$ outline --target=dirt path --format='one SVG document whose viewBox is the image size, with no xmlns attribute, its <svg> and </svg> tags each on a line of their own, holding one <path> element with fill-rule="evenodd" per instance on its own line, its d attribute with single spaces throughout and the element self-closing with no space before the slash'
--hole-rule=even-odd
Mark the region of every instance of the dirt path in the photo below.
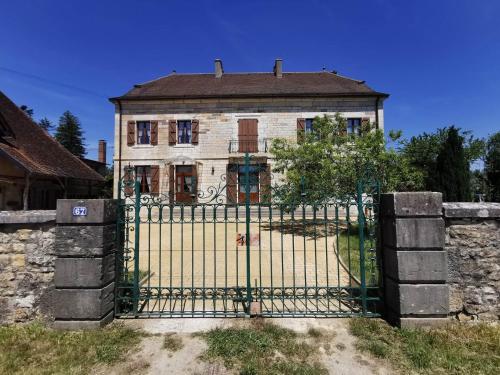
<svg viewBox="0 0 500 375">
<path fill-rule="evenodd" d="M 144 338 L 138 350 L 128 356 L 128 360 L 112 368 L 102 368 L 96 369 L 96 374 L 198 374 L 202 375 L 235 374 L 234 370 L 227 370 L 220 364 L 205 363 L 200 357 L 206 349 L 206 344 L 201 338 L 195 337 L 193 333 L 207 331 L 216 327 L 244 326 L 249 324 L 248 320 L 238 319 L 151 319 L 149 320 L 134 320 L 126 321 L 127 325 L 141 329 L 151 335 Z M 381 375 L 394 373 L 382 363 L 374 360 L 356 351 L 355 346 L 355 338 L 348 332 L 348 319 L 321 319 L 284 318 L 280 319 L 268 319 L 273 323 L 291 329 L 299 333 L 306 333 L 312 328 L 321 331 L 324 335 L 329 337 L 327 341 L 323 340 L 318 349 L 320 360 L 328 370 L 330 374 L 361 375 L 376 374 Z M 166 335 L 182 342 L 181 348 L 173 351 L 163 347 Z"/>
</svg>

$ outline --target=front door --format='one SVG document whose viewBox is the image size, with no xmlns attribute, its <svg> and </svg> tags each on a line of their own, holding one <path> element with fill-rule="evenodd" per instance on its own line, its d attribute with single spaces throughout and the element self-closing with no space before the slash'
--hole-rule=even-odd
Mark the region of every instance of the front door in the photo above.
<svg viewBox="0 0 500 375">
<path fill-rule="evenodd" d="M 238 201 L 240 204 L 244 204 L 246 200 L 247 182 L 247 176 L 248 178 L 248 185 L 249 197 L 250 203 L 259 203 L 259 171 L 260 169 L 258 165 L 249 165 L 248 168 L 248 174 L 245 166 L 239 166 L 238 171 Z"/>
<path fill-rule="evenodd" d="M 192 166 L 176 166 L 176 201 L 180 203 L 193 203 L 195 196 L 195 178 Z"/>
</svg>

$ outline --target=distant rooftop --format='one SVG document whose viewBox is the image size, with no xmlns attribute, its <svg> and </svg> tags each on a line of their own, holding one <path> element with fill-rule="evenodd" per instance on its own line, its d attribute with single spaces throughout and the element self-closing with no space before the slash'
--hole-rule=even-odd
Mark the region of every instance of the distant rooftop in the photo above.
<svg viewBox="0 0 500 375">
<path fill-rule="evenodd" d="M 315 72 L 283 72 L 281 59 L 275 61 L 274 72 L 262 73 L 224 73 L 221 60 L 215 60 L 215 73 L 180 74 L 175 72 L 163 77 L 144 83 L 135 85 L 132 89 L 122 96 L 109 99 L 114 102 L 118 99 L 129 100 L 165 99 L 200 98 L 265 97 L 355 97 L 362 96 L 387 98 L 388 94 L 376 91 L 369 87 L 365 82 L 341 76 L 334 72 L 325 71 Z"/>
<path fill-rule="evenodd" d="M 37 176 L 51 176 L 90 180 L 103 181 L 103 177 L 93 170 L 77 157 L 72 154 L 31 119 L 0 90 L 0 155 L 7 157 L 25 170 Z"/>
</svg>

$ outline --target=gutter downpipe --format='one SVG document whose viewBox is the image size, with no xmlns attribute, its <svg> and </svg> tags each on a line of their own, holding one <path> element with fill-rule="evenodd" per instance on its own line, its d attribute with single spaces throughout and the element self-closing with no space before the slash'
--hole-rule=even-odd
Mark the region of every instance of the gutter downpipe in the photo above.
<svg viewBox="0 0 500 375">
<path fill-rule="evenodd" d="M 122 108 L 121 103 L 119 99 L 116 100 L 116 101 L 118 105 L 119 117 L 119 145 L 118 166 L 118 182 L 117 180 L 116 185 L 114 188 L 118 189 L 119 183 L 120 180 L 121 182 L 122 167 L 121 169 L 122 153 Z M 120 194 L 118 190 L 118 199 Z"/>
<path fill-rule="evenodd" d="M 377 96 L 376 98 L 375 107 L 375 113 L 376 121 L 375 119 L 376 124 L 376 128 L 378 131 L 379 127 L 379 113 L 378 115 L 379 103 L 380 97 Z"/>
</svg>

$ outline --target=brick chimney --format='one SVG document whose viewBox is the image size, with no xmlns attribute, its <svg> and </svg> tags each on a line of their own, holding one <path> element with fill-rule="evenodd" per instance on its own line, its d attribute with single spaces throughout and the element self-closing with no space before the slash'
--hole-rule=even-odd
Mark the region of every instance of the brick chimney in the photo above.
<svg viewBox="0 0 500 375">
<path fill-rule="evenodd" d="M 218 59 L 216 59 L 215 62 L 215 77 L 217 78 L 221 78 L 223 74 L 224 70 L 223 72 L 222 60 Z"/>
<path fill-rule="evenodd" d="M 106 141 L 104 140 L 99 140 L 98 145 L 98 161 L 102 163 L 106 163 Z"/>
<path fill-rule="evenodd" d="M 282 70 L 282 66 L 283 60 L 281 59 L 276 59 L 275 62 L 273 70 L 274 74 L 277 78 L 282 78 L 282 74 L 283 74 Z"/>
</svg>

